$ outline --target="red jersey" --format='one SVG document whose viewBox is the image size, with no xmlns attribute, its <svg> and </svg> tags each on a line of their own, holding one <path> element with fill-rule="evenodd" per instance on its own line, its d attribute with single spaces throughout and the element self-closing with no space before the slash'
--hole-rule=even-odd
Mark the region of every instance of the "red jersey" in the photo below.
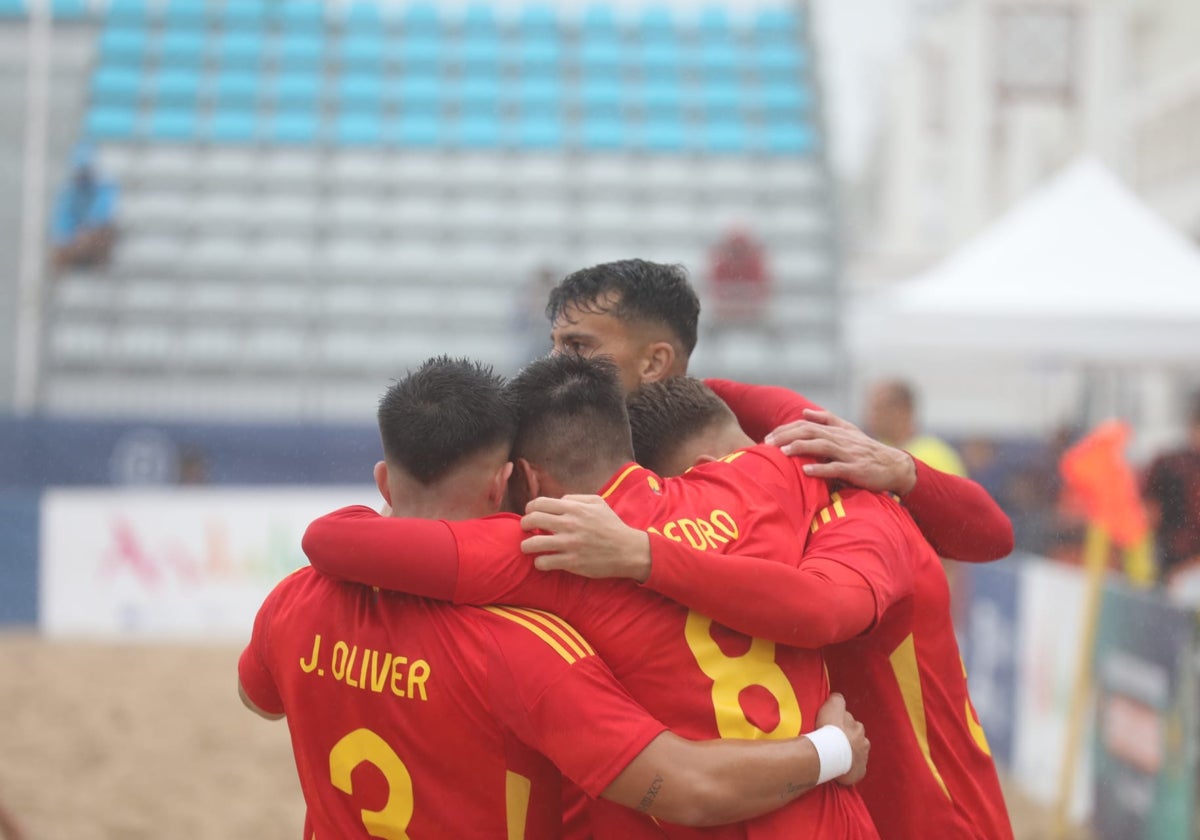
<svg viewBox="0 0 1200 840">
<path fill-rule="evenodd" d="M 939 560 L 903 509 L 888 497 L 856 489 L 833 494 L 830 505 L 814 517 L 802 561 L 795 569 L 754 557 L 713 558 L 652 538 L 652 572 L 645 585 L 699 609 L 708 609 L 714 618 L 743 631 L 788 644 L 834 645 L 825 649 L 832 686 L 845 695 L 848 706 L 874 737 L 868 776 L 858 785 L 882 837 L 891 840 L 926 838 L 1012 838 L 1005 803 L 984 734 L 971 705 L 950 613 L 949 589 Z"/>
<path fill-rule="evenodd" d="M 924 536 L 941 556 L 968 562 L 987 562 L 1007 556 L 1013 551 L 1014 537 L 1010 520 L 984 488 L 974 481 L 937 470 L 914 458 L 917 478 L 916 484 L 904 497 L 903 502 Z M 759 441 L 777 427 L 803 418 L 803 410 L 821 408 L 799 394 L 777 386 L 748 385 L 719 379 L 709 379 L 704 382 L 730 406 L 746 434 Z"/>
<path fill-rule="evenodd" d="M 629 698 L 581 635 L 558 617 L 534 610 L 505 607 L 465 608 L 332 580 L 307 567 L 284 579 L 269 595 L 256 617 L 252 637 L 239 662 L 239 678 L 248 697 L 265 712 L 286 713 L 301 787 L 307 806 L 304 840 L 341 840 L 354 837 L 554 838 L 561 834 L 561 770 L 594 797 L 604 790 L 648 743 L 666 729 Z"/>
<path fill-rule="evenodd" d="M 539 573 L 519 547 L 525 535 L 516 516 L 504 515 L 466 522 L 436 522 L 380 517 L 368 508 L 349 508 L 313 523 L 305 537 L 305 551 L 321 570 L 400 590 L 424 582 L 432 588 L 424 594 L 450 596 L 458 603 L 511 603 L 553 609 L 581 630 L 636 700 L 679 735 L 691 738 L 789 738 L 812 731 L 817 710 L 830 693 L 821 654 L 742 635 L 628 580 L 593 580 L 560 572 Z M 768 535 L 806 528 L 814 513 L 828 502 L 826 483 L 804 476 L 797 461 L 770 447 L 754 447 L 676 479 L 663 479 L 635 464 L 625 465 L 600 493 L 627 524 L 708 552 L 787 553 L 782 562 L 799 563 L 800 540 L 780 546 Z M 630 810 L 600 800 L 592 810 L 596 837 L 871 838 L 877 836 L 857 791 L 837 784 L 822 785 L 775 812 L 738 825 L 698 830 L 658 824 Z M 452 594 L 440 589 L 445 580 L 428 572 L 429 564 L 457 566 Z M 430 546 L 442 553 L 447 532 L 455 545 L 448 558 L 431 555 Z M 354 551 L 332 550 L 352 540 Z"/>
</svg>

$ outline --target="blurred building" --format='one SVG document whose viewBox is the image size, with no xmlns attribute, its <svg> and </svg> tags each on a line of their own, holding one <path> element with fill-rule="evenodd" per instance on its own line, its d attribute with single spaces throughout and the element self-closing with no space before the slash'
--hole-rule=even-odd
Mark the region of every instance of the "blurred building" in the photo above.
<svg viewBox="0 0 1200 840">
<path fill-rule="evenodd" d="M 914 41 L 893 74 L 868 191 L 868 209 L 854 257 L 857 278 L 869 285 L 909 276 L 965 241 L 1032 188 L 1083 152 L 1098 156 L 1159 213 L 1194 238 L 1200 238 L 1200 52 L 1200 5 L 1190 0 L 951 0 L 918 5 Z"/>
</svg>

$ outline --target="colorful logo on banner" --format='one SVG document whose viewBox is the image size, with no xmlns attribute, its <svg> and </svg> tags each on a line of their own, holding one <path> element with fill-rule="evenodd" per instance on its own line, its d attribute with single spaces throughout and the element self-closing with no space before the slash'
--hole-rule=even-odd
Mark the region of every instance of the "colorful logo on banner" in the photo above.
<svg viewBox="0 0 1200 840">
<path fill-rule="evenodd" d="M 303 490 L 284 488 L 243 489 L 51 490 L 42 495 L 40 621 L 44 631 L 53 635 L 160 637 L 201 639 L 246 637 L 260 602 L 280 579 L 306 563 L 299 542 L 310 520 L 346 504 L 374 502 L 374 491 L 358 487 Z"/>
</svg>

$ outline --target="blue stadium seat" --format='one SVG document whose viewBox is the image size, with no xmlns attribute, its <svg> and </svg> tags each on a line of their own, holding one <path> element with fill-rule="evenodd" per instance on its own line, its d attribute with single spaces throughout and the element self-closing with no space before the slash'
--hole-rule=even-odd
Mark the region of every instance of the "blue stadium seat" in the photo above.
<svg viewBox="0 0 1200 840">
<path fill-rule="evenodd" d="M 702 37 L 720 39 L 729 37 L 729 17 L 726 8 L 718 6 L 706 6 L 701 12 L 699 19 L 699 27 Z"/>
<path fill-rule="evenodd" d="M 396 123 L 389 139 L 402 146 L 417 147 L 436 147 L 443 141 L 441 123 L 436 117 L 421 113 L 406 113 L 402 114 L 400 118 Z"/>
<path fill-rule="evenodd" d="M 627 141 L 625 126 L 618 118 L 597 118 L 595 119 L 585 119 L 580 130 L 580 142 L 585 148 L 593 150 L 614 150 L 622 148 Z"/>
<path fill-rule="evenodd" d="M 96 140 L 120 140 L 127 139 L 133 136 L 136 126 L 136 112 L 133 108 L 123 107 L 111 107 L 95 106 L 89 110 L 85 127 L 85 134 L 90 138 Z"/>
<path fill-rule="evenodd" d="M 165 9 L 165 19 L 169 25 L 198 26 L 203 25 L 210 10 L 209 5 L 205 0 L 168 0 Z"/>
<path fill-rule="evenodd" d="M 261 78 L 259 74 L 238 70 L 222 73 L 215 78 L 212 87 L 213 96 L 221 105 L 247 105 L 254 102 L 259 93 Z"/>
<path fill-rule="evenodd" d="M 185 29 L 165 29 L 157 44 L 157 52 L 159 56 L 160 64 L 179 67 L 196 66 L 203 62 L 208 44 L 206 37 L 199 30 Z"/>
<path fill-rule="evenodd" d="M 770 112 L 803 111 L 811 106 L 811 93 L 808 88 L 797 81 L 788 81 L 780 80 L 761 86 L 757 98 L 764 109 Z"/>
<path fill-rule="evenodd" d="M 682 64 L 682 51 L 678 42 L 672 39 L 658 39 L 643 43 L 640 55 L 640 60 L 644 66 L 643 71 L 648 77 L 665 72 L 676 72 Z"/>
<path fill-rule="evenodd" d="M 383 79 L 378 73 L 353 73 L 342 75 L 338 83 L 338 95 L 343 108 L 352 107 L 360 109 L 367 108 L 377 109 L 381 107 L 383 96 Z"/>
<path fill-rule="evenodd" d="M 796 13 L 788 8 L 780 7 L 776 8 L 765 8 L 760 11 L 755 22 L 755 30 L 759 38 L 790 38 L 795 39 L 798 35 L 800 20 Z"/>
<path fill-rule="evenodd" d="M 560 75 L 536 75 L 522 78 L 516 88 L 516 93 L 522 113 L 528 113 L 534 111 L 552 111 L 557 112 L 561 107 L 563 96 L 563 88 Z M 512 93 L 511 89 L 505 92 Z"/>
<path fill-rule="evenodd" d="M 785 76 L 798 74 L 805 62 L 805 58 L 799 46 L 788 43 L 767 43 L 759 45 L 755 51 L 756 61 L 761 72 L 768 76 Z"/>
<path fill-rule="evenodd" d="M 314 70 L 307 71 L 294 71 L 282 73 L 272 78 L 268 88 L 270 98 L 278 104 L 293 107 L 316 102 L 320 96 L 322 77 Z"/>
<path fill-rule="evenodd" d="M 305 110 L 283 111 L 275 113 L 267 123 L 267 138 L 274 142 L 299 145 L 315 143 L 320 125 L 316 110 Z"/>
<path fill-rule="evenodd" d="M 195 109 L 185 108 L 168 108 L 155 110 L 151 113 L 146 132 L 151 139 L 170 141 L 186 141 L 195 138 L 197 134 L 197 115 Z"/>
<path fill-rule="evenodd" d="M 415 2 L 408 5 L 402 17 L 402 25 L 406 33 L 415 32 L 429 33 L 438 31 L 441 26 L 441 21 L 437 7 L 434 3 L 426 2 Z"/>
<path fill-rule="evenodd" d="M 676 28 L 676 24 L 670 9 L 665 6 L 655 6 L 651 5 L 644 9 L 638 21 L 637 28 L 643 40 L 673 36 Z"/>
<path fill-rule="evenodd" d="M 468 75 L 460 79 L 457 85 L 457 96 L 466 106 L 471 107 L 483 105 L 495 106 L 501 95 L 501 82 L 497 77 L 490 75 Z"/>
<path fill-rule="evenodd" d="M 562 44 L 557 38 L 541 36 L 534 34 L 519 40 L 517 55 L 521 66 L 530 70 L 542 72 L 554 71 L 562 61 Z"/>
<path fill-rule="evenodd" d="M 399 98 L 406 111 L 416 110 L 425 111 L 437 108 L 442 103 L 443 95 L 441 79 L 438 75 L 424 74 L 412 75 L 406 74 L 399 79 Z"/>
<path fill-rule="evenodd" d="M 565 136 L 562 121 L 554 115 L 540 115 L 521 119 L 516 128 L 516 145 L 522 148 L 531 149 L 549 149 L 558 148 L 564 146 Z"/>
<path fill-rule="evenodd" d="M 494 11 L 491 3 L 473 2 L 466 7 L 462 22 L 462 28 L 465 33 L 494 33 L 497 27 Z"/>
<path fill-rule="evenodd" d="M 748 132 L 742 123 L 731 120 L 723 120 L 718 122 L 710 122 L 703 125 L 699 133 L 700 148 L 704 151 L 718 153 L 731 153 L 747 151 L 750 138 Z"/>
<path fill-rule="evenodd" d="M 253 28 L 261 28 L 266 20 L 266 4 L 261 0 L 227 0 L 221 11 L 222 24 L 227 30 L 246 27 Z"/>
<path fill-rule="evenodd" d="M 336 122 L 335 137 L 337 142 L 344 145 L 361 146 L 379 145 L 383 140 L 383 127 L 379 112 L 359 111 L 341 114 Z"/>
<path fill-rule="evenodd" d="M 713 79 L 702 87 L 700 94 L 702 105 L 708 114 L 727 114 L 736 112 L 743 103 L 743 91 L 734 79 Z"/>
<path fill-rule="evenodd" d="M 257 121 L 256 112 L 247 109 L 229 108 L 222 108 L 215 111 L 209 120 L 205 134 L 211 142 L 218 143 L 239 144 L 252 142 L 256 139 Z"/>
<path fill-rule="evenodd" d="M 88 17 L 89 9 L 85 0 L 52 0 L 51 7 L 52 15 L 55 21 L 68 22 L 83 20 Z"/>
<path fill-rule="evenodd" d="M 145 29 L 122 26 L 108 26 L 102 33 L 99 44 L 101 62 L 105 64 L 135 64 L 141 62 L 146 51 L 148 38 Z"/>
<path fill-rule="evenodd" d="M 500 59 L 500 39 L 493 34 L 472 33 L 459 40 L 453 53 L 457 62 L 464 67 L 471 68 L 490 68 L 494 73 Z"/>
<path fill-rule="evenodd" d="M 499 147 L 501 140 L 501 126 L 497 114 L 484 112 L 467 112 L 454 126 L 454 145 L 471 149 L 487 149 Z"/>
<path fill-rule="evenodd" d="M 436 32 L 415 32 L 407 34 L 399 43 L 400 47 L 400 60 L 407 67 L 432 67 L 438 65 L 442 58 L 444 50 L 442 41 Z"/>
<path fill-rule="evenodd" d="M 538 3 L 525 6 L 522 10 L 518 21 L 521 31 L 526 34 L 558 35 L 559 23 L 554 9 L 550 6 Z"/>
<path fill-rule="evenodd" d="M 622 84 L 615 79 L 607 78 L 585 78 L 580 89 L 580 99 L 584 110 L 590 113 L 607 113 L 614 112 L 621 107 L 624 97 L 624 90 Z"/>
<path fill-rule="evenodd" d="M 359 0 L 351 3 L 345 10 L 345 25 L 350 33 L 377 34 L 383 31 L 385 23 L 378 3 Z"/>
<path fill-rule="evenodd" d="M 640 101 L 647 110 L 654 111 L 671 111 L 679 109 L 684 102 L 683 89 L 678 77 L 668 77 L 652 79 L 643 84 L 638 91 Z"/>
<path fill-rule="evenodd" d="M 124 67 L 103 66 L 96 71 L 92 78 L 92 96 L 95 103 L 102 106 L 136 103 L 140 93 L 143 74 L 140 70 Z"/>
<path fill-rule="evenodd" d="M 731 75 L 739 71 L 743 65 L 744 57 L 742 52 L 730 41 L 705 42 L 698 52 L 692 55 L 698 62 L 699 68 L 704 74 L 712 76 L 726 76 Z"/>
<path fill-rule="evenodd" d="M 134 23 L 141 25 L 145 23 L 148 17 L 148 7 L 147 0 L 110 0 L 107 9 L 108 20 L 113 23 Z"/>
<path fill-rule="evenodd" d="M 282 25 L 285 31 L 292 32 L 318 33 L 324 24 L 325 14 L 325 4 L 319 0 L 285 0 L 285 2 L 277 2 L 271 5 L 271 13 Z"/>
<path fill-rule="evenodd" d="M 275 54 L 280 66 L 287 69 L 309 69 L 317 67 L 324 59 L 325 42 L 319 31 L 288 31 L 275 43 Z"/>
<path fill-rule="evenodd" d="M 623 58 L 623 45 L 615 34 L 611 36 L 589 36 L 582 40 L 579 51 L 579 60 L 584 72 L 588 74 L 605 74 L 618 72 Z"/>
<path fill-rule="evenodd" d="M 609 4 L 593 3 L 587 7 L 582 17 L 581 38 L 588 39 L 603 36 L 617 36 L 617 24 L 615 12 Z"/>
<path fill-rule="evenodd" d="M 152 79 L 151 86 L 157 103 L 169 103 L 175 106 L 183 106 L 194 104 L 199 95 L 201 76 L 196 69 L 176 68 L 160 70 Z"/>
<path fill-rule="evenodd" d="M 0 0 L 0 19 L 11 18 L 24 18 L 26 11 L 24 0 Z"/>
<path fill-rule="evenodd" d="M 384 40 L 376 34 L 359 33 L 345 38 L 340 43 L 340 61 L 343 68 L 350 68 L 356 70 L 365 70 L 378 69 L 382 64 L 384 56 Z"/>
<path fill-rule="evenodd" d="M 656 118 L 647 122 L 643 128 L 642 135 L 642 144 L 647 150 L 657 152 L 682 152 L 686 147 L 686 135 L 683 122 L 679 119 L 660 119 Z"/>
<path fill-rule="evenodd" d="M 263 59 L 265 46 L 262 29 L 244 29 L 243 30 L 227 31 L 217 43 L 217 53 L 222 67 L 243 67 L 247 68 L 259 65 Z"/>
<path fill-rule="evenodd" d="M 769 123 L 766 128 L 766 147 L 768 151 L 779 154 L 807 154 L 813 151 L 815 147 L 815 135 L 809 126 L 789 122 L 789 123 Z"/>
</svg>

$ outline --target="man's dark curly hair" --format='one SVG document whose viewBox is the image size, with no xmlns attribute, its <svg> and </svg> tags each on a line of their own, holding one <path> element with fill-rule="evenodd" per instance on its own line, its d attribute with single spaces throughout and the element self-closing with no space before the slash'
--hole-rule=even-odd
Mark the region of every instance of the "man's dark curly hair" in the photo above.
<svg viewBox="0 0 1200 840">
<path fill-rule="evenodd" d="M 699 300 L 688 279 L 684 266 L 656 263 L 638 259 L 629 259 L 601 264 L 577 271 L 563 279 L 551 292 L 545 313 L 553 324 L 569 307 L 587 313 L 609 314 L 622 321 L 660 324 L 670 329 L 676 337 L 686 359 L 696 346 L 700 306 Z M 617 293 L 616 305 L 606 310 L 601 299 L 609 293 Z"/>
</svg>

